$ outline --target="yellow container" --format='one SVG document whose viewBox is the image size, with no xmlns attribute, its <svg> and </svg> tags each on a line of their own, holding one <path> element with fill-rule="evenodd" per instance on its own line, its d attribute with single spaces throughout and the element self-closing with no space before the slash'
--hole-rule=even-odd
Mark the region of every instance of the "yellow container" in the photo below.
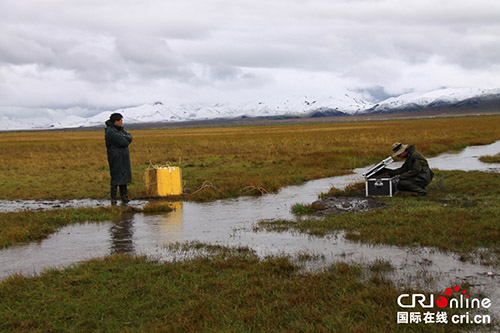
<svg viewBox="0 0 500 333">
<path fill-rule="evenodd" d="M 154 197 L 161 197 L 165 196 L 178 195 L 182 194 L 182 175 L 180 167 L 168 167 L 154 167 L 146 170 L 145 174 L 146 192 L 147 196 Z"/>
</svg>

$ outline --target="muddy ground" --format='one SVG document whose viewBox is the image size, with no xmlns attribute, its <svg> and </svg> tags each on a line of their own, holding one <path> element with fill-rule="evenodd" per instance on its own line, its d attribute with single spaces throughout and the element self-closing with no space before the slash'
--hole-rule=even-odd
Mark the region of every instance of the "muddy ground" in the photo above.
<svg viewBox="0 0 500 333">
<path fill-rule="evenodd" d="M 339 197 L 329 196 L 314 202 L 311 205 L 311 206 L 317 215 L 323 215 L 339 213 L 352 212 L 364 212 L 376 209 L 385 207 L 385 204 L 373 198 L 355 197 Z"/>
</svg>

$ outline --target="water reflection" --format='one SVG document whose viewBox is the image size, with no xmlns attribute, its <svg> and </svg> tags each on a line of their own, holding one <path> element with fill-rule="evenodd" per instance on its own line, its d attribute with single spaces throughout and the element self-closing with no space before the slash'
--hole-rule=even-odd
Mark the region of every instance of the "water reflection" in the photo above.
<svg viewBox="0 0 500 333">
<path fill-rule="evenodd" d="M 161 219 L 159 222 L 159 233 L 164 242 L 164 243 L 168 243 L 183 242 L 183 202 L 173 202 L 169 205 L 175 210 L 165 215 L 161 215 Z"/>
<path fill-rule="evenodd" d="M 133 238 L 134 228 L 133 218 L 126 218 L 122 220 L 114 223 L 113 223 L 110 229 L 110 235 L 111 247 L 110 245 L 111 254 L 116 253 L 125 253 L 130 254 L 134 253 L 134 242 Z"/>
<path fill-rule="evenodd" d="M 110 231 L 110 253 L 149 254 L 155 251 L 154 249 L 163 245 L 173 243 L 184 241 L 183 230 L 183 202 L 172 202 L 168 204 L 175 210 L 167 214 L 136 214 L 111 224 Z"/>
</svg>

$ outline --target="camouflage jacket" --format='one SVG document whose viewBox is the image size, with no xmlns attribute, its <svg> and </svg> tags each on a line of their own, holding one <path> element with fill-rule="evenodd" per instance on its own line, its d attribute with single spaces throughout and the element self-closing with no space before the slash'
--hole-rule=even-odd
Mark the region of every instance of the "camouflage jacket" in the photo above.
<svg viewBox="0 0 500 333">
<path fill-rule="evenodd" d="M 430 183 L 434 175 L 434 174 L 430 168 L 428 162 L 425 157 L 415 150 L 415 145 L 410 145 L 406 150 L 408 151 L 408 155 L 406 156 L 406 160 L 400 168 L 392 170 L 386 170 L 391 177 L 396 175 L 400 175 L 400 179 L 407 179 L 414 178 L 415 180 L 419 180 L 426 183 L 426 184 Z"/>
</svg>

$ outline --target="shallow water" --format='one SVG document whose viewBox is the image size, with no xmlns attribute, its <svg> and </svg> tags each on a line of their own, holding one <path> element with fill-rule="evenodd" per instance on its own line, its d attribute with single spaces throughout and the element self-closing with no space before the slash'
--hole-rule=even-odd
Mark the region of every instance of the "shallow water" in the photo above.
<svg viewBox="0 0 500 333">
<path fill-rule="evenodd" d="M 138 214 L 118 222 L 92 223 L 68 226 L 40 242 L 11 247 L 0 251 L 0 279 L 14 273 L 37 274 L 50 267 L 62 267 L 91 258 L 106 256 L 115 252 L 145 255 L 158 260 L 173 260 L 172 253 L 165 246 L 177 242 L 196 241 L 227 246 L 246 246 L 254 250 L 261 256 L 281 254 L 287 255 L 310 254 L 324 256 L 324 261 L 316 263 L 316 267 L 340 261 L 370 263 L 379 259 L 388 260 L 396 269 L 392 277 L 404 285 L 424 286 L 430 276 L 434 279 L 434 287 L 441 290 L 461 281 L 467 281 L 484 291 L 492 299 L 495 313 L 500 313 L 500 279 L 497 275 L 487 276 L 492 268 L 477 264 L 461 262 L 455 254 L 446 254 L 432 249 L 417 247 L 374 246 L 347 241 L 340 235 L 322 238 L 291 232 L 256 232 L 252 229 L 258 221 L 269 219 L 294 219 L 290 206 L 296 203 L 310 203 L 316 200 L 319 193 L 326 192 L 333 186 L 341 189 L 350 184 L 363 181 L 361 174 L 368 168 L 359 168 L 350 175 L 314 180 L 301 185 L 283 188 L 278 193 L 264 195 L 260 197 L 243 197 L 206 203 L 179 202 L 174 204 L 176 211 L 166 214 L 152 215 Z M 429 160 L 430 167 L 449 170 L 455 169 L 500 172 L 500 164 L 484 164 L 477 160 L 479 156 L 497 154 L 500 150 L 500 141 L 490 145 L 466 148 L 460 153 L 443 155 Z M 0 201 L 0 211 L 13 211 L 14 206 L 20 207 L 20 202 Z M 88 202 L 92 205 L 106 205 L 104 201 Z M 51 203 L 46 201 L 46 207 L 50 209 Z M 21 205 L 25 209 L 30 205 Z"/>
<path fill-rule="evenodd" d="M 111 205 L 110 200 L 90 199 L 52 200 L 37 199 L 39 200 L 0 200 L 0 213 L 5 212 L 15 212 L 27 210 L 43 210 L 58 209 L 71 208 L 94 207 L 108 207 Z M 135 207 L 142 208 L 148 201 L 141 200 L 131 200 L 128 205 Z"/>
<path fill-rule="evenodd" d="M 498 141 L 489 145 L 467 147 L 463 150 L 457 153 L 445 153 L 433 158 L 429 158 L 428 161 L 432 169 L 449 170 L 476 171 L 494 172 L 500 173 L 500 164 L 496 164 L 484 163 L 479 160 L 479 156 L 494 155 L 500 153 L 500 141 Z"/>
</svg>

